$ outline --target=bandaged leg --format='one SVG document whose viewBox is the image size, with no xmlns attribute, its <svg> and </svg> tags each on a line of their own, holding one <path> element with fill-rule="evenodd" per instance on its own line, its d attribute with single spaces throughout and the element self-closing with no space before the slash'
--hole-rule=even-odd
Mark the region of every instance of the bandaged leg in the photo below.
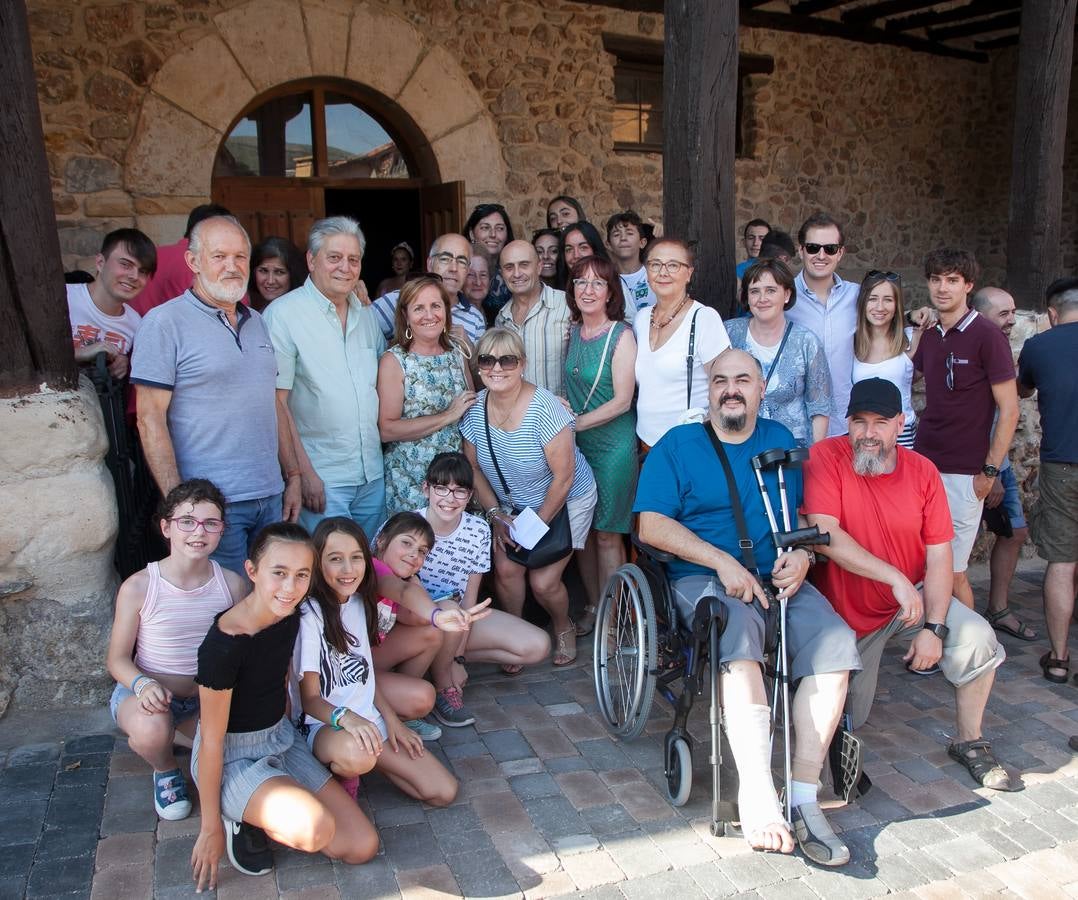
<svg viewBox="0 0 1078 900">
<path fill-rule="evenodd" d="M 778 800 L 771 773 L 771 758 L 769 742 L 770 710 L 765 704 L 728 704 L 724 711 L 727 736 L 738 772 L 739 781 L 738 802 L 742 831 L 751 845 L 766 849 L 780 849 L 787 853 L 793 847 Z M 785 835 L 785 840 L 777 833 L 780 829 Z"/>
</svg>

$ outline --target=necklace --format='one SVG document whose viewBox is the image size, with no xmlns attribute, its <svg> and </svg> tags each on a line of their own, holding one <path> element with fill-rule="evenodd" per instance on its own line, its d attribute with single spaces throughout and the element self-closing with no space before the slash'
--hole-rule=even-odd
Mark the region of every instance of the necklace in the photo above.
<svg viewBox="0 0 1078 900">
<path fill-rule="evenodd" d="M 582 323 L 580 327 L 580 337 L 586 340 L 592 340 L 603 335 L 615 324 L 609 320 L 604 320 L 603 324 L 593 333 L 586 333 L 585 328 L 587 327 Z"/>
<path fill-rule="evenodd" d="M 511 403 L 507 412 L 494 421 L 494 426 L 501 430 L 505 430 L 504 427 L 512 416 L 518 403 L 521 391 L 516 396 Z M 496 408 L 491 411 L 497 414 L 497 409 Z"/>
<path fill-rule="evenodd" d="M 660 330 L 670 324 L 680 313 L 690 299 L 688 295 L 686 294 L 671 314 L 661 323 L 657 321 L 654 315 L 654 310 L 651 318 L 650 327 L 655 329 Z"/>
</svg>

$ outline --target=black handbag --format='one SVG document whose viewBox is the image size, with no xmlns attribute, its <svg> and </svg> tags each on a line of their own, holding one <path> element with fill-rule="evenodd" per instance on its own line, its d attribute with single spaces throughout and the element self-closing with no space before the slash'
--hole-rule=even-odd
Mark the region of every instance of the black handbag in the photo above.
<svg viewBox="0 0 1078 900">
<path fill-rule="evenodd" d="M 559 561 L 569 555 L 573 549 L 570 522 L 566 503 L 561 508 L 548 524 L 548 530 L 539 542 L 530 550 L 520 547 L 506 546 L 506 554 L 510 560 L 529 569 L 540 569 Z M 484 425 L 487 445 L 493 464 L 506 496 L 511 504 L 514 516 L 521 512 L 523 508 L 513 505 L 511 491 L 501 470 L 495 455 L 490 433 L 487 403 L 484 403 Z"/>
</svg>

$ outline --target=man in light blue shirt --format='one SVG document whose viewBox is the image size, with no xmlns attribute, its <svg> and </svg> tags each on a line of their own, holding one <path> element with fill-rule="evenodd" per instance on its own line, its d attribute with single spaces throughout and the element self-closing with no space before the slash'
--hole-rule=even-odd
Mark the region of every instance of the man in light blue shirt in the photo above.
<svg viewBox="0 0 1078 900">
<path fill-rule="evenodd" d="M 310 275 L 303 285 L 272 302 L 265 314 L 277 359 L 277 391 L 291 413 L 303 501 L 300 522 L 311 531 L 324 516 L 348 516 L 358 523 L 371 539 L 384 519 L 385 496 L 376 386 L 378 361 L 386 345 L 372 310 L 361 304 L 354 292 L 360 273 L 365 238 L 356 221 L 339 215 L 316 222 L 309 233 L 307 259 Z"/>
<path fill-rule="evenodd" d="M 736 266 L 736 274 L 739 281 L 743 276 L 745 272 L 759 257 L 763 241 L 772 228 L 767 221 L 756 217 L 746 224 L 743 233 L 743 243 L 748 257 Z"/>
<path fill-rule="evenodd" d="M 835 272 L 844 255 L 844 234 L 839 223 L 826 212 L 816 212 L 804 222 L 798 232 L 799 254 L 804 268 L 795 278 L 797 301 L 786 313 L 787 318 L 813 332 L 822 342 L 829 366 L 832 384 L 832 408 L 829 418 L 828 436 L 844 435 L 847 431 L 846 411 L 852 386 L 857 300 L 860 288 L 859 283 L 844 281 Z"/>
</svg>

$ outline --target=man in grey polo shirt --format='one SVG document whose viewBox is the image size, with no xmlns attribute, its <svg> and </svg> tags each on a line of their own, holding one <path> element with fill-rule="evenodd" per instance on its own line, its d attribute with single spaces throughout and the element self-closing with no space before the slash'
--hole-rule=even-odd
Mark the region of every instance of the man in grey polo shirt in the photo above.
<svg viewBox="0 0 1078 900">
<path fill-rule="evenodd" d="M 274 301 L 264 312 L 277 356 L 277 393 L 290 412 L 295 429 L 294 442 L 302 485 L 301 523 L 310 530 L 325 516 L 348 516 L 358 523 L 371 539 L 384 518 L 385 498 L 382 455 L 378 427 L 377 368 L 385 343 L 373 310 L 359 301 L 354 292 L 359 279 L 365 239 L 356 221 L 339 215 L 316 222 L 309 233 L 307 259 L 310 275 L 303 285 Z"/>
<path fill-rule="evenodd" d="M 183 480 L 198 476 L 212 481 L 224 492 L 226 528 L 214 557 L 221 565 L 241 573 L 253 536 L 265 525 L 284 519 L 293 521 L 298 512 L 300 485 L 287 419 L 278 415 L 275 392 L 276 360 L 267 328 L 258 313 L 239 302 L 247 290 L 250 241 L 235 218 L 222 216 L 204 220 L 193 229 L 185 259 L 193 274 L 193 285 L 184 294 L 148 312 L 142 322 L 132 360 L 132 381 L 137 387 L 138 428 L 149 467 L 163 494 Z M 282 479 L 282 470 L 290 475 L 287 488 Z"/>
</svg>

